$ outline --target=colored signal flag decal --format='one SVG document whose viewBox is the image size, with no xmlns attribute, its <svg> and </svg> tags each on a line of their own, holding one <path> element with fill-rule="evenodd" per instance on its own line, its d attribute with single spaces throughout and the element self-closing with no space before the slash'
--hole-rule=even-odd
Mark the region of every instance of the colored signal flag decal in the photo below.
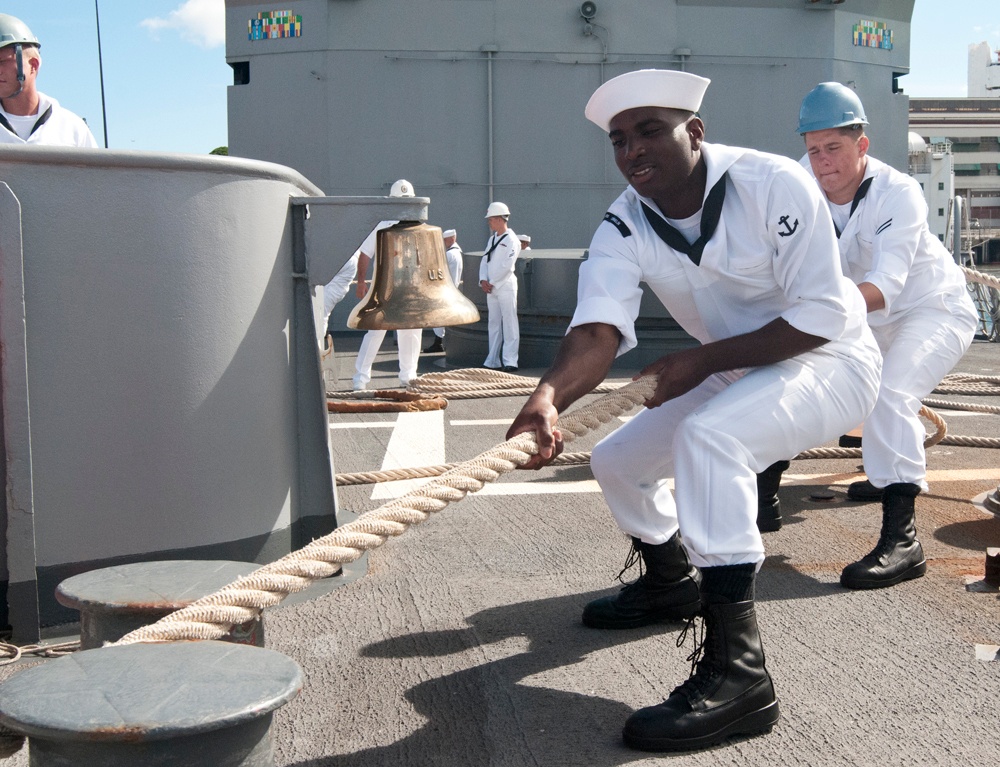
<svg viewBox="0 0 1000 767">
<path fill-rule="evenodd" d="M 893 50 L 893 31 L 888 28 L 886 23 L 863 19 L 853 26 L 853 44 L 857 46 L 870 47 L 888 50 Z"/>
<path fill-rule="evenodd" d="M 294 14 L 289 10 L 258 12 L 257 18 L 253 18 L 248 21 L 248 37 L 249 41 L 269 39 L 300 37 L 302 33 L 302 16 Z"/>
</svg>

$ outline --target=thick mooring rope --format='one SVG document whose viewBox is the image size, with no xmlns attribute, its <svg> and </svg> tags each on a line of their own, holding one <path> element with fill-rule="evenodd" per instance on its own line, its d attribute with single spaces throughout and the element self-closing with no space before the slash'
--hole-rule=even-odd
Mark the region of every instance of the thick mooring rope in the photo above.
<svg viewBox="0 0 1000 767">
<path fill-rule="evenodd" d="M 355 561 L 362 553 L 382 545 L 388 537 L 401 535 L 410 526 L 426 520 L 432 514 L 522 465 L 538 451 L 532 434 L 521 434 L 467 461 L 451 465 L 429 482 L 292 553 L 167 616 L 156 623 L 133 631 L 114 644 L 218 638 L 228 633 L 232 626 L 258 618 L 262 608 L 277 604 L 289 594 L 306 589 L 313 580 L 330 576 L 344 563 Z M 587 405 L 560 417 L 560 427 L 566 444 L 608 422 L 645 401 L 655 390 L 655 377 L 648 376 L 625 385 Z M 449 380 L 458 391 L 460 384 L 484 387 L 492 380 L 505 393 L 523 383 L 523 377 L 490 371 L 473 369 L 418 378 L 425 387 Z M 795 459 L 857 457 L 862 454 L 858 448 L 819 448 L 798 454 Z M 945 441 L 947 427 L 940 417 L 925 405 L 920 414 L 935 424 L 937 432 L 927 439 L 925 447 Z M 422 478 L 436 472 L 435 466 L 414 470 L 406 469 L 391 473 L 391 479 Z"/>
<path fill-rule="evenodd" d="M 362 472 L 336 475 L 336 486 L 347 486 L 371 484 L 387 481 L 426 478 L 440 475 L 460 465 L 455 463 L 430 466 L 394 469 L 375 472 Z M 822 447 L 808 450 L 794 456 L 794 460 L 844 458 L 861 458 L 860 448 L 830 448 Z M 924 406 L 919 413 L 935 426 L 935 433 L 928 436 L 924 443 L 925 448 L 944 442 L 948 444 L 946 436 L 948 426 L 936 412 Z M 591 452 L 562 453 L 549 465 L 580 465 L 589 463 Z M 978 440 L 977 444 L 951 442 L 950 444 L 968 444 L 979 447 L 1000 447 L 1000 440 L 991 440 L 994 444 L 981 444 L 978 438 L 967 438 L 962 437 L 951 439 Z"/>
<path fill-rule="evenodd" d="M 965 275 L 967 282 L 973 282 L 987 285 L 996 289 L 1000 290 L 1000 280 L 996 276 L 963 266 L 960 266 L 961 269 Z"/>
<path fill-rule="evenodd" d="M 343 563 L 355 561 L 363 552 L 381 546 L 389 536 L 400 536 L 409 526 L 426 520 L 432 511 L 438 511 L 526 462 L 538 450 L 532 435 L 521 434 L 465 462 L 439 467 L 425 467 L 424 472 L 444 468 L 441 477 L 373 511 L 298 550 L 151 624 L 129 633 L 113 645 L 198 639 L 215 639 L 227 635 L 233 626 L 258 618 L 264 607 L 276 605 L 288 595 L 305 589 L 314 580 L 334 575 Z M 500 372 L 472 369 L 456 379 L 456 372 L 424 375 L 407 390 L 420 394 L 446 395 L 451 399 L 499 396 L 530 396 L 537 381 Z M 559 419 L 566 444 L 635 407 L 653 394 L 655 379 L 647 377 L 626 385 L 603 383 L 595 392 L 617 391 Z M 946 437 L 946 425 L 927 405 L 995 413 L 1000 409 L 926 399 L 920 414 L 935 423 L 937 430 L 925 443 L 925 447 L 938 443 L 996 448 L 1000 441 L 966 437 Z M 1000 378 L 955 375 L 952 389 L 943 383 L 934 391 L 942 393 L 994 394 Z M 72 652 L 79 646 L 77 641 L 59 645 L 18 647 L 0 642 L 1 665 L 14 662 L 27 652 L 46 657 Z M 0 724 L 0 759 L 12 756 L 23 746 L 24 736 Z M 798 454 L 795 459 L 860 457 L 860 448 L 819 448 Z M 1000 279 L 962 266 L 968 282 L 978 282 L 1000 290 Z M 560 455 L 552 464 L 587 463 L 589 459 L 587 452 Z M 403 478 L 390 471 L 367 475 L 393 475 L 379 481 Z M 428 409 L 444 407 L 435 402 Z"/>
<path fill-rule="evenodd" d="M 439 465 L 381 470 L 379 471 L 336 474 L 336 483 L 338 487 L 363 485 L 402 480 L 427 478 L 439 476 L 450 470 L 459 467 L 459 462 Z M 590 458 L 590 452 L 576 452 L 574 453 L 564 453 L 558 456 L 549 464 L 550 466 L 583 465 L 589 464 Z"/>
<path fill-rule="evenodd" d="M 425 521 L 429 516 L 524 464 L 538 451 L 533 434 L 523 433 L 457 466 L 425 484 L 292 553 L 255 571 L 148 626 L 135 630 L 113 644 L 120 645 L 135 643 L 220 638 L 234 626 L 257 618 L 263 608 L 277 604 L 288 595 L 306 589 L 313 580 L 333 575 L 342 564 L 355 561 L 365 552 L 381 545 L 391 536 L 401 535 L 412 525 Z M 645 401 L 655 390 L 656 377 L 647 376 L 560 418 L 560 429 L 567 443 L 610 421 Z"/>
<path fill-rule="evenodd" d="M 479 369 L 458 369 L 450 372 L 424 374 L 411 383 L 410 391 L 421 392 L 421 396 L 444 396 L 450 399 L 467 397 L 471 391 L 478 397 L 508 396 L 513 393 L 531 394 L 539 379 Z M 1000 414 L 1000 407 L 927 398 L 923 400 L 920 415 L 935 425 L 935 433 L 929 435 L 923 444 L 925 448 L 938 444 L 975 447 L 1000 448 L 1000 439 L 947 435 L 947 427 L 943 419 L 930 407 Z M 336 474 L 336 486 L 349 486 L 439 476 L 460 464 L 449 464 L 368 472 Z M 1000 377 L 953 374 L 946 377 L 934 391 L 938 392 L 1000 395 Z M 857 448 L 821 447 L 805 451 L 793 458 L 797 460 L 814 459 L 861 458 L 861 450 Z M 551 465 L 589 464 L 590 452 L 562 454 Z M 608 382 L 593 391 L 615 391 L 626 385 L 618 382 Z"/>
<path fill-rule="evenodd" d="M 450 400 L 457 399 L 492 398 L 500 396 L 529 396 L 535 389 L 540 379 L 483 368 L 463 368 L 445 372 L 432 372 L 420 376 L 409 383 L 406 391 L 418 398 L 429 398 L 444 397 Z M 387 392 L 328 392 L 328 399 L 335 400 L 369 399 Z M 625 384 L 618 382 L 604 382 L 594 389 L 591 393 L 607 393 L 622 388 Z"/>
</svg>

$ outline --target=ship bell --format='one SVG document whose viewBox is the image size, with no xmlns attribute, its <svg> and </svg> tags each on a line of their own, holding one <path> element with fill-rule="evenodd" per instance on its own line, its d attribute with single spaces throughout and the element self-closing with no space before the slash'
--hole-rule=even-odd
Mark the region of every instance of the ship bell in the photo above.
<svg viewBox="0 0 1000 767">
<path fill-rule="evenodd" d="M 480 317 L 477 308 L 454 284 L 446 261 L 441 228 L 416 222 L 400 222 L 377 233 L 374 275 L 366 297 L 352 310 L 347 322 L 348 327 L 369 330 L 389 330 L 452 326 L 476 322 Z"/>
</svg>

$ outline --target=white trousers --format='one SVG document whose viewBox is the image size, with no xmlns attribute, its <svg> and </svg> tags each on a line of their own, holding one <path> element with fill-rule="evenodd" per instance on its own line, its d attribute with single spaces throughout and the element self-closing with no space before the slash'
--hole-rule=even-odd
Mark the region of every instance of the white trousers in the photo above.
<svg viewBox="0 0 1000 767">
<path fill-rule="evenodd" d="M 764 561 L 764 546 L 756 525 L 757 503 L 756 474 L 772 464 L 829 440 L 858 424 L 870 411 L 877 397 L 879 360 L 876 348 L 856 346 L 854 358 L 821 348 L 774 365 L 752 369 L 740 378 L 738 373 L 716 374 L 688 393 L 653 409 L 647 409 L 598 443 L 592 452 L 591 465 L 617 523 L 624 533 L 655 545 L 666 541 L 679 529 L 693 564 L 703 567 L 756 563 Z M 672 495 L 668 485 L 672 478 L 676 487 Z"/>
<path fill-rule="evenodd" d="M 419 358 L 422 329 L 405 329 L 395 331 L 398 346 L 399 376 L 400 383 L 404 386 L 417 376 L 417 369 Z M 365 335 L 361 344 L 356 362 L 353 384 L 355 389 L 364 389 L 370 381 L 372 367 L 386 334 L 385 330 L 370 330 Z"/>
<path fill-rule="evenodd" d="M 506 284 L 487 294 L 489 350 L 484 365 L 488 367 L 518 366 L 519 340 L 519 326 L 517 312 L 517 285 L 513 278 Z"/>
<path fill-rule="evenodd" d="M 929 489 L 926 481 L 925 428 L 919 417 L 921 402 L 951 370 L 971 345 L 977 326 L 975 311 L 950 313 L 939 310 L 924 310 L 911 313 L 890 325 L 872 328 L 884 358 L 882 380 L 875 407 L 863 425 L 862 452 L 866 476 L 875 487 L 882 488 L 895 483 L 917 484 L 924 492 Z"/>
</svg>

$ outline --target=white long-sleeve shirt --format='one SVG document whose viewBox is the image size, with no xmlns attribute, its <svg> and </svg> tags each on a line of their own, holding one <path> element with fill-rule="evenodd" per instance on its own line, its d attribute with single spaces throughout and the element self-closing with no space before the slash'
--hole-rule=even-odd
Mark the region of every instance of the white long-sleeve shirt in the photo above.
<svg viewBox="0 0 1000 767">
<path fill-rule="evenodd" d="M 885 308 L 868 313 L 868 323 L 874 327 L 885 325 L 917 308 L 930 308 L 967 314 L 975 311 L 967 291 L 965 276 L 943 244 L 931 233 L 927 224 L 927 205 L 917 180 L 868 155 L 865 178 L 872 178 L 868 192 L 844 224 L 839 240 L 839 248 L 843 271 L 856 285 L 866 281 L 878 288 L 885 300 Z M 814 178 L 806 155 L 800 162 Z M 828 202 L 831 211 L 838 207 Z"/>
</svg>

